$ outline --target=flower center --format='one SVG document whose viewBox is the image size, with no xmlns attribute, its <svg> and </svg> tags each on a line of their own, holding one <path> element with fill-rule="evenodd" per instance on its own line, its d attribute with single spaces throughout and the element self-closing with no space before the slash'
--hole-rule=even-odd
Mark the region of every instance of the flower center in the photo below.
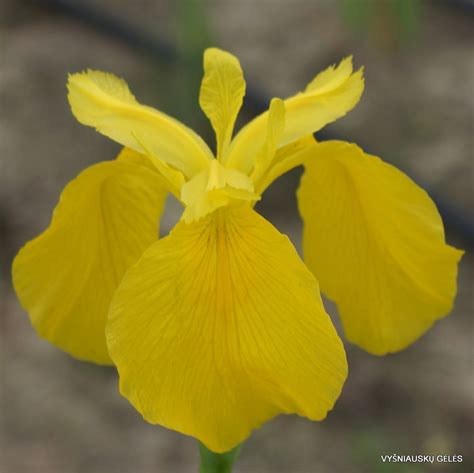
<svg viewBox="0 0 474 473">
<path fill-rule="evenodd" d="M 217 209 L 222 207 L 241 202 L 249 202 L 259 200 L 260 196 L 254 193 L 254 187 L 250 178 L 243 173 L 235 169 L 227 168 L 221 164 L 217 159 L 211 160 L 208 168 L 194 176 L 191 180 L 184 184 L 181 190 L 181 199 L 186 207 L 182 218 L 187 222 L 198 220 Z"/>
</svg>

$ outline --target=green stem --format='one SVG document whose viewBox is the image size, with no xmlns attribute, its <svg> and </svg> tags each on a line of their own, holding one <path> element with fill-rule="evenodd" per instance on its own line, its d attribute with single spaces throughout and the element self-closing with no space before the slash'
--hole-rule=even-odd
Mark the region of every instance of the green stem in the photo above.
<svg viewBox="0 0 474 473">
<path fill-rule="evenodd" d="M 210 451 L 201 443 L 199 443 L 200 458 L 201 460 L 199 473 L 231 473 L 233 465 L 241 449 L 241 445 L 240 445 L 229 451 L 221 454 Z"/>
</svg>

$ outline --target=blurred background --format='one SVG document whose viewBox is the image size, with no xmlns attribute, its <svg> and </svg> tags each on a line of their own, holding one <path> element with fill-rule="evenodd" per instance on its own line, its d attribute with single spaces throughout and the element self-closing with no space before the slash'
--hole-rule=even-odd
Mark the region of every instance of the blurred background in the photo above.
<svg viewBox="0 0 474 473">
<path fill-rule="evenodd" d="M 197 472 L 197 452 L 194 440 L 157 426 L 148 425 L 118 393 L 115 370 L 77 362 L 37 337 L 11 291 L 10 263 L 18 248 L 47 226 L 62 187 L 88 165 L 115 157 L 119 146 L 74 121 L 66 101 L 66 73 L 95 67 L 125 77 L 139 100 L 186 121 L 212 143 L 211 129 L 198 107 L 198 90 L 202 72 L 202 49 L 210 44 L 224 48 L 239 56 L 250 89 L 241 118 L 246 121 L 265 106 L 271 96 L 285 97 L 302 88 L 318 71 L 352 53 L 356 67 L 365 65 L 366 89 L 361 103 L 345 118 L 323 130 L 319 139 L 336 137 L 357 143 L 408 173 L 434 196 L 446 222 L 447 242 L 467 250 L 459 273 L 459 293 L 454 311 L 408 350 L 393 356 L 373 357 L 346 343 L 351 373 L 339 402 L 322 424 L 291 416 L 281 416 L 254 433 L 244 447 L 235 470 L 241 473 L 379 473 L 468 472 L 473 469 L 473 324 L 473 195 L 474 5 L 471 1 L 363 0 L 133 0 L 52 0 L 44 1 L 0 0 L 0 94 L 1 436 L 0 469 L 2 473 L 184 473 Z M 301 228 L 294 197 L 301 170 L 294 170 L 269 189 L 259 210 L 291 238 L 299 250 Z M 380 454 L 463 454 L 462 464 L 406 465 L 381 463 Z M 178 205 L 170 201 L 163 226 L 165 233 L 178 217 Z M 328 303 L 328 310 L 337 322 L 337 311 Z"/>
</svg>

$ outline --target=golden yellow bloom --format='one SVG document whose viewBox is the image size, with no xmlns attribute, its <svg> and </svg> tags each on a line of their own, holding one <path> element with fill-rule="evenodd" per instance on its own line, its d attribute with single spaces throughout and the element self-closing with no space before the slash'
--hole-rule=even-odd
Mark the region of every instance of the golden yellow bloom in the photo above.
<svg viewBox="0 0 474 473">
<path fill-rule="evenodd" d="M 374 354 L 398 351 L 419 338 L 433 322 L 450 312 L 456 290 L 457 263 L 462 252 L 446 245 L 441 218 L 427 194 L 399 171 L 351 144 L 340 142 L 317 143 L 311 135 L 355 107 L 363 90 L 362 70 L 353 73 L 351 57 L 317 75 L 303 91 L 285 100 L 272 99 L 269 110 L 250 122 L 232 139 L 234 124 L 245 93 L 245 83 L 238 59 L 215 48 L 206 50 L 200 104 L 216 132 L 216 157 L 196 133 L 167 115 L 139 103 L 122 80 L 110 74 L 93 71 L 71 75 L 68 82 L 70 107 L 78 120 L 124 146 L 117 159 L 90 166 L 66 187 L 47 230 L 20 250 L 13 267 L 14 289 L 40 335 L 77 358 L 118 367 L 121 391 L 149 422 L 157 423 L 195 437 L 215 452 L 225 452 L 244 440 L 252 430 L 279 413 L 296 413 L 314 420 L 322 420 L 338 398 L 348 370 L 343 346 L 322 304 L 316 275 L 325 294 L 337 303 L 347 338 Z M 303 163 L 305 170 L 298 196 L 304 227 L 305 267 L 289 240 L 252 209 L 265 190 L 278 176 Z M 168 236 L 158 240 L 157 226 L 168 192 L 179 198 L 185 208 L 181 219 Z"/>
</svg>

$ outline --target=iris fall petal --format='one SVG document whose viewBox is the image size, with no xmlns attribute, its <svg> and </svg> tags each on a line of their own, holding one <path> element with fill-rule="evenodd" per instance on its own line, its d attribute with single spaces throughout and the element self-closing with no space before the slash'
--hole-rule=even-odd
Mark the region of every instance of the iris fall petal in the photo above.
<svg viewBox="0 0 474 473">
<path fill-rule="evenodd" d="M 295 413 L 316 420 L 323 419 L 339 395 L 347 370 L 343 346 L 321 302 L 317 282 L 302 262 L 288 239 L 246 204 L 240 208 L 220 210 L 200 221 L 188 225 L 182 222 L 165 238 L 153 245 L 127 273 L 114 298 L 107 326 L 108 347 L 120 374 L 121 391 L 150 423 L 157 423 L 198 438 L 211 450 L 221 452 L 229 450 L 244 440 L 254 428 L 279 413 Z"/>
<path fill-rule="evenodd" d="M 373 354 L 382 354 L 399 351 L 418 339 L 435 321 L 448 314 L 452 307 L 456 291 L 457 264 L 463 252 L 446 244 L 442 222 L 435 205 L 426 193 L 399 170 L 375 157 L 365 153 L 355 145 L 342 142 L 326 142 L 315 146 L 312 158 L 306 161 L 305 171 L 298 194 L 300 211 L 304 221 L 303 246 L 305 261 L 319 280 L 323 292 L 337 303 L 347 338 Z"/>
</svg>

